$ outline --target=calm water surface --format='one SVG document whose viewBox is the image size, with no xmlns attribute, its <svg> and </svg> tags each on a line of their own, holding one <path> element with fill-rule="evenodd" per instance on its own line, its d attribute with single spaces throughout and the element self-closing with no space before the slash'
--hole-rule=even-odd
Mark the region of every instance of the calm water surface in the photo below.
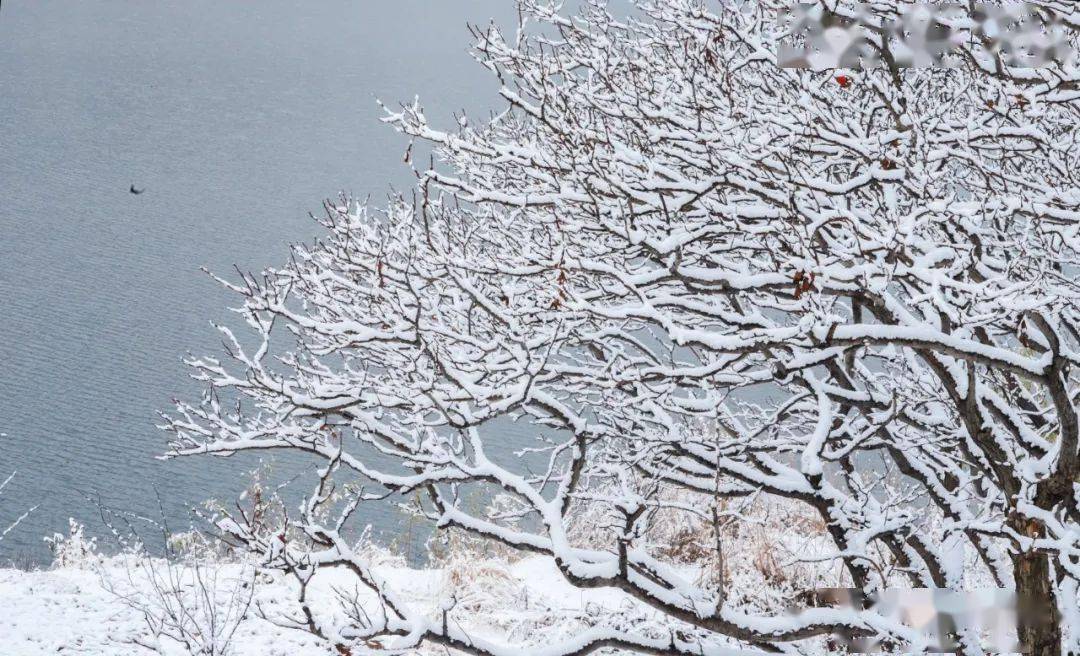
<svg viewBox="0 0 1080 656">
<path fill-rule="evenodd" d="M 515 21 L 509 0 L 403 0 L 235 1 L 5 0 L 0 11 L 0 434 L 0 473 L 19 472 L 0 499 L 0 527 L 34 504 L 38 509 L 0 544 L 0 564 L 18 561 L 48 562 L 42 536 L 64 530 L 71 516 L 100 532 L 97 510 L 82 495 L 99 495 L 107 505 L 144 514 L 156 514 L 155 488 L 174 522 L 183 524 L 187 508 L 209 497 L 231 498 L 240 488 L 253 459 L 154 460 L 165 448 L 165 435 L 154 428 L 157 413 L 175 396 L 195 397 L 199 390 L 178 362 L 185 352 L 218 353 L 219 341 L 208 321 L 225 319 L 234 300 L 198 270 L 201 265 L 228 275 L 233 265 L 252 271 L 284 261 L 287 243 L 311 239 L 318 230 L 306 215 L 340 190 L 376 196 L 410 185 L 411 175 L 401 162 L 404 140 L 380 123 L 375 97 L 394 102 L 421 94 L 431 117 L 449 120 L 454 109 L 483 115 L 494 97 L 495 82 L 468 57 L 466 22 Z M 402 523 L 387 511 L 372 511 L 366 519 L 385 532 L 399 531 Z M 138 197 L 127 192 L 132 183 L 147 190 Z"/>
</svg>

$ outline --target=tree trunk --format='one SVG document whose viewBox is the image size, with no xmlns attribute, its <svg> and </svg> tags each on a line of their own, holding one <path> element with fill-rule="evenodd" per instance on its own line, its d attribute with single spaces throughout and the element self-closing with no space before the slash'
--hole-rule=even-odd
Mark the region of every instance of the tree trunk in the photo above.
<svg viewBox="0 0 1080 656">
<path fill-rule="evenodd" d="M 1061 619 L 1056 600 L 1055 588 L 1052 579 L 1048 554 L 1028 551 L 1014 556 L 1014 572 L 1018 609 L 1018 638 L 1021 653 L 1031 656 L 1061 656 Z M 1029 522 L 1027 534 L 1033 537 L 1042 533 L 1042 527 L 1035 522 Z"/>
</svg>

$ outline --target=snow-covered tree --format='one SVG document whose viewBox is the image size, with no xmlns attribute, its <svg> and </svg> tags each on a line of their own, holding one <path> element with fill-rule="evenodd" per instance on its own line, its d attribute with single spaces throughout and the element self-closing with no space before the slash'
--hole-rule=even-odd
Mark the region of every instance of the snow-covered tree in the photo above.
<svg viewBox="0 0 1080 656">
<path fill-rule="evenodd" d="M 1080 360 L 1080 148 L 1080 71 L 1070 65 L 1017 69 L 978 39 L 960 47 L 947 68 L 900 69 L 887 42 L 868 34 L 883 63 L 867 70 L 815 71 L 777 67 L 778 1 L 643 0 L 622 17 L 589 2 L 573 17 L 535 0 L 522 0 L 520 30 L 474 29 L 476 57 L 500 80 L 503 109 L 485 122 L 463 120 L 449 132 L 430 125 L 419 103 L 388 111 L 386 122 L 436 153 L 412 198 L 398 198 L 379 213 L 345 199 L 328 205 L 324 239 L 295 249 L 288 265 L 231 283 L 255 339 L 227 337 L 229 358 L 190 362 L 210 391 L 201 404 L 182 403 L 167 419 L 174 456 L 281 448 L 310 453 L 326 462 L 315 491 L 286 532 L 266 531 L 243 511 L 223 524 L 234 538 L 299 577 L 326 567 L 346 568 L 383 599 L 383 610 L 337 620 L 308 616 L 309 627 L 347 654 L 435 643 L 475 654 L 584 654 L 599 650 L 672 654 L 817 653 L 837 634 L 918 652 L 932 647 L 924 636 L 878 611 L 869 598 L 884 587 L 1015 587 L 1024 607 L 1018 636 L 1030 654 L 1059 654 L 1080 649 L 1077 370 Z M 356 507 L 387 495 L 417 496 L 433 523 L 551 559 L 568 581 L 582 588 L 613 588 L 634 602 L 630 614 L 599 617 L 567 640 L 498 645 L 466 634 L 447 612 L 426 617 L 401 603 L 344 535 Z M 820 521 L 822 541 L 803 558 L 834 564 L 832 586 L 857 589 L 853 608 L 820 606 L 795 615 L 747 601 L 752 591 L 733 589 L 723 565 L 722 526 L 749 519 L 740 507 L 769 500 L 801 507 Z M 656 539 L 656 526 L 689 512 L 716 527 L 716 544 L 700 544 L 700 562 L 721 563 L 716 576 L 701 576 Z M 536 442 L 520 460 L 502 458 L 510 419 L 527 425 Z M 964 654 L 984 653 L 976 627 L 959 625 L 956 640 Z M 1069 2 L 1034 3 L 1080 28 Z M 605 529 L 584 542 L 574 527 L 585 516 Z M 501 497 L 498 513 L 477 510 L 476 494 Z M 874 3 L 879 20 L 904 3 Z"/>
</svg>

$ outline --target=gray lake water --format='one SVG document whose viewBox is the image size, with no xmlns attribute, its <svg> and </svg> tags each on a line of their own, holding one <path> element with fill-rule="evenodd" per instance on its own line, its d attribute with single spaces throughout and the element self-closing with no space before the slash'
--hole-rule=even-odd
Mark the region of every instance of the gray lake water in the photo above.
<svg viewBox="0 0 1080 656">
<path fill-rule="evenodd" d="M 0 564 L 48 562 L 42 536 L 65 530 L 70 516 L 101 532 L 97 509 L 83 495 L 99 495 L 109 507 L 156 515 L 155 488 L 175 524 L 186 522 L 188 508 L 210 497 L 232 498 L 255 460 L 203 458 L 163 462 L 153 458 L 165 449 L 165 435 L 154 428 L 157 413 L 178 395 L 193 399 L 200 391 L 179 362 L 185 352 L 218 353 L 220 340 L 208 321 L 225 319 L 235 299 L 198 271 L 200 265 L 228 275 L 233 266 L 252 271 L 283 262 L 290 242 L 310 240 L 319 230 L 306 214 L 342 190 L 378 198 L 393 185 L 406 189 L 413 177 L 401 162 L 405 140 L 380 123 L 376 97 L 393 103 L 421 95 L 431 117 L 451 122 L 454 109 L 482 115 L 495 99 L 495 81 L 468 56 L 467 22 L 513 24 L 516 19 L 510 0 L 319 0 L 314 2 L 186 0 L 5 0 L 0 11 L 0 434 L 0 478 L 18 472 L 0 499 L 0 530 L 31 505 L 39 508 L 0 543 Z M 398 530 L 402 523 L 386 509 L 363 518 L 385 531 Z M 128 193 L 132 183 L 147 190 L 139 197 Z"/>
</svg>

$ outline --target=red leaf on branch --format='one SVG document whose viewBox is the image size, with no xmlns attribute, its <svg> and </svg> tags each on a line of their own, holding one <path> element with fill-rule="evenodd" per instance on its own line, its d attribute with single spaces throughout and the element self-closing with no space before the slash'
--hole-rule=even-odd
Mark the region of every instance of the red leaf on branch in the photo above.
<svg viewBox="0 0 1080 656">
<path fill-rule="evenodd" d="M 812 289 L 815 276 L 812 272 L 804 272 L 800 270 L 795 272 L 793 276 L 793 282 L 795 286 L 794 292 L 794 296 L 796 300 L 800 299 L 802 295 Z"/>
</svg>

